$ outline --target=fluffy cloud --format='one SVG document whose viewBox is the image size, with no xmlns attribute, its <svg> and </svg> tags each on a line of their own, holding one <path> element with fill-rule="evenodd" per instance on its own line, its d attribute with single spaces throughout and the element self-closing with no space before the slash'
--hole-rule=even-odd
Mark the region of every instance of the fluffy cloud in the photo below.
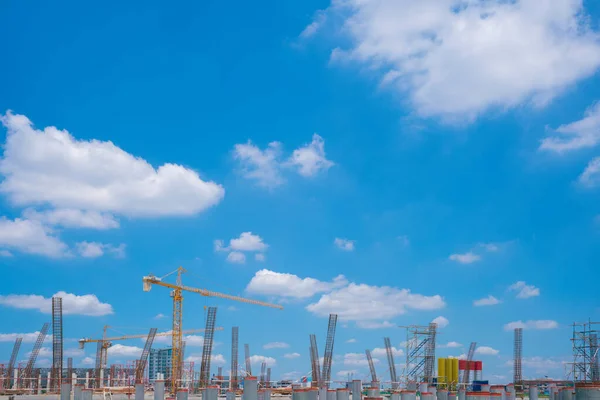
<svg viewBox="0 0 600 400">
<path fill-rule="evenodd" d="M 592 188 L 597 186 L 600 182 L 600 157 L 596 157 L 590 161 L 581 175 L 579 176 L 578 181 L 581 185 Z"/>
<path fill-rule="evenodd" d="M 479 346 L 481 347 L 477 347 L 477 348 L 475 351 L 476 354 L 487 355 L 498 355 L 499 353 L 499 351 L 491 347 L 485 346 Z"/>
<path fill-rule="evenodd" d="M 183 341 L 186 343 L 186 347 L 202 347 L 204 343 L 203 336 L 195 335 L 183 335 Z M 154 340 L 154 344 L 159 344 L 172 345 L 172 336 L 168 335 L 166 336 L 156 336 Z M 173 331 L 171 330 L 164 332 L 166 333 L 170 333 Z M 144 343 L 146 340 L 146 338 L 141 339 Z"/>
<path fill-rule="evenodd" d="M 215 365 L 219 365 L 222 366 L 226 364 L 226 360 L 222 354 L 212 354 L 211 357 L 211 363 Z M 201 354 L 195 354 L 189 356 L 185 358 L 185 361 L 189 362 L 200 363 L 202 360 Z"/>
<path fill-rule="evenodd" d="M 384 321 L 380 322 L 376 321 L 357 321 L 355 325 L 359 328 L 366 329 L 379 329 L 392 328 L 397 326 L 388 321 Z"/>
<path fill-rule="evenodd" d="M 343 364 L 349 366 L 368 366 L 368 361 L 364 353 L 346 353 L 343 360 Z M 373 358 L 373 363 L 376 364 L 381 361 L 377 358 Z"/>
<path fill-rule="evenodd" d="M 97 242 L 88 242 L 84 241 L 76 244 L 76 248 L 78 253 L 83 257 L 88 258 L 96 258 L 102 256 L 107 253 L 119 258 L 125 257 L 125 252 L 126 244 L 121 244 L 118 246 L 114 246 L 110 244 L 106 244 Z"/>
<path fill-rule="evenodd" d="M 444 328 L 448 326 L 449 324 L 449 320 L 446 318 L 442 316 L 438 316 L 438 317 L 432 320 L 431 322 L 437 324 L 437 327 L 440 328 Z"/>
<path fill-rule="evenodd" d="M 295 353 L 288 353 L 284 354 L 284 357 L 290 359 L 292 359 L 297 358 L 301 356 L 299 353 L 293 352 Z"/>
<path fill-rule="evenodd" d="M 40 332 L 37 331 L 32 333 L 0 333 L 0 342 L 14 342 L 19 337 L 21 337 L 23 343 L 35 343 Z M 51 335 L 47 335 L 45 340 L 48 340 Z"/>
<path fill-rule="evenodd" d="M 339 249 L 346 251 L 353 251 L 355 248 L 354 243 L 356 242 L 353 240 L 346 239 L 340 238 L 335 238 L 334 243 Z"/>
<path fill-rule="evenodd" d="M 580 120 L 561 126 L 554 131 L 561 136 L 554 136 L 543 139 L 540 145 L 540 149 L 557 153 L 564 153 L 584 148 L 593 147 L 597 145 L 600 141 L 600 103 L 597 103 L 586 110 L 584 118 Z"/>
<path fill-rule="evenodd" d="M 526 299 L 531 297 L 535 297 L 540 295 L 540 289 L 532 285 L 528 285 L 523 281 L 517 281 L 508 288 L 509 291 L 517 292 L 516 298 L 521 299 Z"/>
<path fill-rule="evenodd" d="M 162 319 L 166 317 L 164 314 L 160 313 L 158 314 L 153 318 L 156 319 Z"/>
<path fill-rule="evenodd" d="M 61 291 L 56 293 L 53 297 L 62 297 L 63 314 L 95 316 L 101 316 L 113 314 L 113 310 L 110 304 L 100 302 L 95 295 L 89 294 L 81 296 Z M 0 298 L 0 305 L 21 309 L 34 309 L 46 314 L 51 314 L 51 298 L 46 298 L 39 295 L 2 295 Z"/>
<path fill-rule="evenodd" d="M 264 345 L 263 346 L 264 349 L 276 349 L 289 348 L 289 344 L 282 342 L 271 342 Z"/>
<path fill-rule="evenodd" d="M 242 175 L 246 178 L 254 181 L 260 186 L 269 188 L 273 188 L 285 183 L 285 179 L 283 175 L 283 169 L 290 168 L 296 169 L 301 176 L 307 177 L 311 177 L 330 168 L 334 163 L 326 159 L 324 148 L 324 140 L 319 135 L 314 134 L 310 143 L 293 151 L 288 160 L 283 159 L 282 143 L 278 142 L 273 142 L 269 143 L 266 149 L 262 150 L 250 141 L 244 144 L 235 144 L 233 152 L 234 158 L 240 163 Z"/>
<path fill-rule="evenodd" d="M 517 328 L 532 330 L 543 330 L 554 329 L 558 328 L 558 323 L 553 320 L 529 320 L 524 322 L 520 320 L 519 321 L 515 321 L 508 323 L 504 326 L 504 330 L 511 331 Z"/>
<path fill-rule="evenodd" d="M 453 254 L 449 256 L 449 260 L 455 261 L 462 264 L 470 264 L 479 261 L 482 257 L 472 252 L 466 252 L 468 253 L 460 254 Z"/>
<path fill-rule="evenodd" d="M 115 219 L 113 215 L 96 211 L 85 211 L 74 209 L 61 209 L 47 210 L 40 212 L 33 209 L 26 209 L 23 213 L 24 217 L 30 220 L 35 220 L 50 226 L 61 226 L 67 228 L 77 228 L 110 229 L 119 227 L 119 222 Z"/>
<path fill-rule="evenodd" d="M 358 341 L 354 338 L 350 338 L 352 339 L 349 339 L 345 342 L 348 343 L 355 343 Z"/>
<path fill-rule="evenodd" d="M 239 237 L 231 239 L 228 246 L 225 245 L 223 240 L 214 240 L 214 247 L 216 252 L 230 252 L 227 257 L 227 261 L 233 263 L 245 263 L 246 259 L 244 252 L 263 252 L 267 250 L 268 246 L 261 237 L 250 232 L 243 232 Z M 254 258 L 258 261 L 264 261 L 264 254 L 257 253 Z"/>
<path fill-rule="evenodd" d="M 260 262 L 264 262 L 266 258 L 264 254 L 260 253 L 256 253 L 258 254 L 255 254 L 255 260 Z"/>
<path fill-rule="evenodd" d="M 322 295 L 318 301 L 307 306 L 307 310 L 319 316 L 327 316 L 331 313 L 337 314 L 341 320 L 353 320 L 357 321 L 382 320 L 393 318 L 406 312 L 407 309 L 422 310 L 435 310 L 445 307 L 445 302 L 440 295 L 428 296 L 412 293 L 407 289 L 400 289 L 384 286 L 380 287 L 361 284 L 350 283 L 349 285 L 335 290 L 327 294 Z"/>
<path fill-rule="evenodd" d="M 387 352 L 385 348 L 374 348 L 371 352 L 372 356 L 379 357 L 387 357 Z M 397 349 L 396 347 L 392 347 L 392 352 L 394 356 L 402 356 L 404 353 L 402 349 Z"/>
<path fill-rule="evenodd" d="M 20 206 L 47 204 L 59 209 L 71 209 L 102 212 L 132 216 L 142 216 L 146 217 L 196 214 L 220 202 L 224 196 L 224 188 L 213 182 L 203 181 L 195 171 L 176 164 L 164 164 L 156 169 L 143 159 L 129 154 L 112 143 L 95 140 L 77 140 L 69 132 L 48 126 L 42 130 L 35 129 L 28 117 L 8 113 L 0 119 L 8 132 L 3 157 L 0 161 L 0 172 L 6 177 L 0 185 L 0 190 L 5 193 L 13 204 Z"/>
<path fill-rule="evenodd" d="M 542 107 L 570 86 L 582 79 L 593 75 L 600 65 L 600 37 L 591 27 L 582 1 L 564 0 L 523 0 L 517 1 L 485 0 L 385 0 L 374 2 L 358 0 L 333 1 L 326 12 L 335 29 L 337 20 L 342 22 L 340 43 L 348 43 L 348 47 L 335 49 L 331 55 L 332 61 L 358 63 L 379 74 L 383 85 L 407 95 L 411 104 L 419 115 L 471 120 L 489 109 L 505 110 L 528 102 Z M 304 30 L 314 35 L 325 19 L 319 13 L 316 20 Z"/>
<path fill-rule="evenodd" d="M 55 236 L 53 235 L 53 231 L 43 225 L 39 221 L 16 218 L 15 220 L 10 220 L 4 217 L 0 217 L 0 247 L 4 247 L 26 253 L 46 256 L 56 258 L 67 256 L 69 255 L 68 246 Z"/>
<path fill-rule="evenodd" d="M 446 344 L 443 344 L 438 347 L 445 348 L 458 348 L 462 347 L 462 344 L 459 343 L 454 341 L 451 341 Z"/>
<path fill-rule="evenodd" d="M 496 305 L 500 303 L 498 299 L 491 295 L 488 296 L 488 297 L 476 300 L 473 303 L 474 306 L 485 306 Z"/>
<path fill-rule="evenodd" d="M 0 257 L 13 257 L 13 255 L 10 251 L 6 250 L 0 250 Z"/>
<path fill-rule="evenodd" d="M 347 281 L 342 274 L 338 276 L 331 282 L 324 282 L 311 278 L 301 278 L 296 275 L 276 272 L 264 269 L 257 272 L 249 283 L 246 290 L 250 293 L 285 297 L 300 298 L 308 298 L 318 293 L 327 292 L 335 288 L 347 285 Z"/>
<path fill-rule="evenodd" d="M 226 259 L 228 262 L 233 263 L 241 264 L 245 263 L 246 257 L 244 253 L 236 251 L 234 251 L 229 253 Z"/>
<path fill-rule="evenodd" d="M 112 357 L 120 357 L 118 356 L 127 357 L 139 357 L 141 354 L 143 349 L 139 347 L 133 346 L 128 346 L 119 344 L 115 344 L 108 349 L 108 355 Z"/>
<path fill-rule="evenodd" d="M 267 365 L 271 367 L 276 365 L 276 359 L 271 357 L 268 357 L 260 355 L 252 355 L 250 358 L 251 363 L 254 364 L 262 364 L 264 361 Z"/>
<path fill-rule="evenodd" d="M 546 374 L 550 371 L 557 370 L 562 370 L 566 362 L 573 361 L 571 360 L 563 360 L 555 358 L 548 358 L 537 356 L 531 357 L 524 357 L 522 360 L 522 365 L 525 369 L 532 370 L 537 374 Z M 505 364 L 508 367 L 513 367 L 513 360 L 507 360 Z"/>
<path fill-rule="evenodd" d="M 299 174 L 305 177 L 310 177 L 328 169 L 335 164 L 325 157 L 324 144 L 322 137 L 315 133 L 313 135 L 311 143 L 305 145 L 304 147 L 294 150 L 289 160 L 289 163 L 297 168 Z"/>
<path fill-rule="evenodd" d="M 95 360 L 93 358 L 89 357 L 86 357 L 81 360 L 80 364 L 84 366 L 90 366 L 95 364 Z"/>
</svg>

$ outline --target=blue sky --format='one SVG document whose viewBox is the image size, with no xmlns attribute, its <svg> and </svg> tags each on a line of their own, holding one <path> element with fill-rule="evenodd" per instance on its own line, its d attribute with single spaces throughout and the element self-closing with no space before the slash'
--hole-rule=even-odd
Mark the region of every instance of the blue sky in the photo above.
<svg viewBox="0 0 600 400">
<path fill-rule="evenodd" d="M 0 265 L 4 274 L 0 284 L 1 352 L 7 360 L 16 334 L 28 334 L 19 359 L 26 359 L 36 332 L 49 319 L 49 298 L 63 291 L 65 349 L 81 367 L 92 361 L 94 348 L 76 352 L 76 338 L 100 336 L 104 324 L 114 326 L 113 333 L 144 333 L 151 327 L 170 329 L 171 301 L 165 288 L 142 292 L 141 277 L 150 273 L 162 276 L 182 265 L 190 272 L 183 279 L 188 285 L 284 304 L 282 311 L 186 294 L 184 303 L 184 328 L 203 328 L 205 306 L 218 305 L 215 364 L 229 363 L 231 326 L 240 326 L 240 344 L 249 343 L 256 361 L 268 358 L 275 377 L 298 377 L 309 371 L 308 334 L 316 333 L 323 352 L 328 312 L 340 314 L 333 369 L 334 379 L 368 376 L 363 350 L 382 348 L 385 335 L 400 349 L 406 333 L 397 325 L 426 324 L 440 316 L 439 356 L 461 356 L 471 341 L 477 341 L 485 378 L 509 382 L 513 326 L 524 326 L 524 375 L 562 377 L 570 354 L 570 323 L 600 317 L 597 289 L 600 230 L 600 107 L 597 102 L 600 91 L 600 8 L 596 2 L 571 0 L 470 1 L 340 1 L 268 1 L 260 3 L 184 2 L 167 5 L 152 1 L 105 4 L 101 9 L 77 2 L 31 6 L 11 0 L 0 4 L 0 37 L 4 38 L 0 100 L 3 152 L 0 162 Z M 143 341 L 127 341 L 112 349 L 109 362 L 125 362 L 138 356 Z M 195 360 L 201 355 L 201 337 L 189 339 L 188 356 Z M 385 357 L 375 350 L 378 373 L 387 377 Z M 43 351 L 38 362 L 46 366 L 52 354 Z"/>
</svg>

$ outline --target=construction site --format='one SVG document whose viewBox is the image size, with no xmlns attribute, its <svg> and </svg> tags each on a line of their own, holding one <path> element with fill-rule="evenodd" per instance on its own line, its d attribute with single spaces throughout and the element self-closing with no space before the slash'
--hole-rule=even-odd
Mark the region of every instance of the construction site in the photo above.
<svg viewBox="0 0 600 400">
<path fill-rule="evenodd" d="M 137 400 L 152 399 L 158 400 L 198 398 L 213 400 L 223 397 L 227 400 L 268 400 L 272 397 L 289 397 L 294 400 L 414 400 L 509 400 L 527 398 L 534 400 L 543 397 L 552 400 L 600 400 L 600 366 L 598 360 L 598 322 L 573 323 L 572 338 L 573 361 L 565 365 L 564 380 L 539 379 L 529 380 L 523 378 L 523 328 L 514 328 L 513 378 L 501 385 L 491 384 L 485 377 L 482 361 L 474 359 L 477 341 L 471 342 L 466 358 L 436 358 L 436 337 L 439 329 L 435 323 L 398 327 L 400 332 L 405 329 L 406 341 L 404 368 L 397 372 L 391 337 L 383 338 L 388 367 L 386 376 L 378 376 L 370 350 L 364 350 L 370 372 L 368 379 L 348 379 L 344 381 L 333 381 L 331 372 L 338 315 L 330 314 L 326 334 L 322 362 L 319 354 L 317 334 L 310 334 L 308 338 L 310 353 L 310 373 L 296 381 L 271 380 L 272 370 L 264 361 L 259 371 L 252 371 L 249 344 L 244 344 L 244 357 L 239 365 L 239 327 L 231 327 L 230 369 L 223 372 L 223 368 L 211 369 L 214 332 L 224 330 L 217 326 L 217 307 L 208 307 L 204 329 L 184 330 L 182 310 L 184 292 L 282 310 L 283 306 L 182 285 L 182 275 L 186 271 L 181 267 L 164 277 L 143 276 L 143 290 L 148 293 L 155 285 L 170 289 L 173 309 L 172 331 L 159 333 L 152 327 L 147 334 L 108 337 L 105 326 L 102 338 L 83 338 L 78 340 L 81 348 L 87 345 L 96 345 L 95 367 L 91 368 L 74 368 L 72 358 L 67 358 L 65 366 L 63 354 L 63 318 L 62 297 L 52 297 L 52 321 L 43 325 L 26 362 L 17 363 L 23 338 L 16 338 L 9 360 L 0 364 L 0 396 L 29 398 L 54 398 L 80 400 L 124 398 Z M 141 357 L 124 364 L 109 364 L 108 351 L 115 341 L 146 338 Z M 201 332 L 204 336 L 200 366 L 184 360 L 186 346 L 182 335 Z M 52 367 L 37 368 L 36 361 L 46 337 L 52 333 Z M 153 349 L 154 339 L 162 335 L 173 338 L 169 349 Z M 175 275 L 175 284 L 163 281 L 169 275 Z"/>
</svg>

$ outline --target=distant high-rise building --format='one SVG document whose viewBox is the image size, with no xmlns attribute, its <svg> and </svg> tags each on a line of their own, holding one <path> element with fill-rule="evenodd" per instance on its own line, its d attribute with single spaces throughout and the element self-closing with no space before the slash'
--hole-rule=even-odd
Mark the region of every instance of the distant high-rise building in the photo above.
<svg viewBox="0 0 600 400">
<path fill-rule="evenodd" d="M 157 378 L 158 373 L 164 374 L 164 378 L 167 379 L 170 377 L 171 371 L 172 348 L 167 348 L 163 349 L 152 349 L 150 350 L 148 366 L 149 379 L 153 380 Z"/>
</svg>

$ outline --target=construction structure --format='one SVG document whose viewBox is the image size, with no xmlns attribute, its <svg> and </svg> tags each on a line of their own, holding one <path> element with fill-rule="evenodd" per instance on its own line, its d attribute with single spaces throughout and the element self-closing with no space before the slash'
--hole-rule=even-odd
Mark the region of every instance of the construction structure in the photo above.
<svg viewBox="0 0 600 400">
<path fill-rule="evenodd" d="M 387 359 L 389 368 L 391 383 L 392 390 L 397 390 L 399 386 L 399 383 L 396 371 L 396 368 L 393 353 L 393 348 L 391 344 L 391 341 L 389 337 L 384 337 L 384 346 L 386 350 Z"/>
<path fill-rule="evenodd" d="M 323 364 L 323 369 L 321 375 L 321 387 L 329 388 L 331 379 L 331 367 L 333 358 L 333 354 L 335 334 L 337 323 L 338 314 L 330 314 L 329 317 L 328 327 L 326 341 L 324 357 Z"/>
<path fill-rule="evenodd" d="M 573 381 L 581 383 L 600 383 L 600 374 L 598 338 L 600 322 L 595 322 L 590 321 L 583 323 L 574 323 L 573 328 L 572 339 L 571 337 L 573 352 L 572 375 Z"/>
<path fill-rule="evenodd" d="M 199 380 L 200 388 L 204 388 L 208 386 L 210 381 L 210 367 L 212 351 L 214 332 L 217 308 L 215 307 L 209 307 L 203 344 L 203 348 L 200 371 L 200 378 Z"/>
<path fill-rule="evenodd" d="M 185 268 L 179 267 L 178 269 L 160 278 L 153 275 L 144 276 L 142 280 L 144 292 L 150 291 L 153 285 L 162 286 L 172 289 L 171 294 L 173 300 L 172 333 L 172 366 L 171 383 L 170 388 L 172 393 L 175 393 L 181 379 L 182 346 L 183 296 L 184 291 L 198 294 L 207 297 L 215 297 L 257 305 L 279 309 L 283 309 L 282 306 L 264 302 L 244 298 L 192 287 L 184 286 L 182 282 L 182 274 L 186 272 Z M 176 272 L 176 284 L 163 282 L 163 279 Z"/>
<path fill-rule="evenodd" d="M 144 374 L 149 354 L 157 332 L 157 328 L 151 328 L 147 338 L 142 352 L 139 360 L 136 366 L 135 381 L 136 385 L 137 384 L 143 383 Z"/>
<path fill-rule="evenodd" d="M 310 338 L 310 344 L 309 351 L 311 362 L 311 374 L 312 378 L 311 387 L 321 387 L 321 370 L 317 344 L 316 335 L 311 333 Z"/>
<path fill-rule="evenodd" d="M 476 348 L 476 342 L 471 342 L 470 346 L 468 351 L 467 358 L 465 365 L 465 369 L 463 373 L 462 379 L 462 383 L 466 385 L 470 383 L 471 381 L 471 370 L 474 370 L 473 366 L 473 362 L 472 362 Z"/>
<path fill-rule="evenodd" d="M 36 383 L 34 381 L 34 366 L 49 329 L 49 323 L 45 323 L 39 333 L 35 343 L 31 352 L 26 366 L 20 376 L 20 379 L 22 387 L 27 389 L 34 388 Z"/>
<path fill-rule="evenodd" d="M 63 334 L 62 311 L 62 297 L 52 297 L 52 351 L 53 355 L 52 368 L 52 381 L 51 390 L 54 392 L 58 392 L 62 383 L 63 359 Z"/>
<path fill-rule="evenodd" d="M 232 327 L 232 342 L 231 359 L 230 382 L 230 390 L 235 391 L 238 389 L 238 378 L 239 374 L 238 369 L 238 355 L 239 333 L 239 327 Z"/>
<path fill-rule="evenodd" d="M 251 365 L 251 360 L 250 355 L 249 344 L 244 344 L 245 356 L 245 367 L 246 371 L 245 372 L 245 376 L 252 376 Z"/>
<path fill-rule="evenodd" d="M 456 358 L 438 358 L 438 364 L 437 383 L 438 387 L 445 388 L 449 390 L 454 390 L 458 387 L 459 381 L 459 360 Z"/>
<path fill-rule="evenodd" d="M 6 371 L 7 371 L 5 380 L 4 384 L 4 388 L 12 388 L 13 386 L 12 380 L 14 375 L 14 369 L 17 358 L 22 343 L 23 337 L 17 337 L 13 346 L 13 347 L 8 365 L 6 367 Z M 14 384 L 16 385 L 16 381 Z"/>
<path fill-rule="evenodd" d="M 515 328 L 514 332 L 513 371 L 513 384 L 517 387 L 522 387 L 522 380 L 523 382 L 522 373 L 522 340 L 523 328 Z"/>
<path fill-rule="evenodd" d="M 431 383 L 433 382 L 433 378 L 435 358 L 435 347 L 437 324 L 431 323 L 427 326 L 422 326 L 416 325 L 404 326 L 406 329 L 406 365 L 407 367 L 406 380 L 415 382 L 420 381 Z"/>
<path fill-rule="evenodd" d="M 371 387 L 379 387 L 379 381 L 378 381 L 373 359 L 371 353 L 369 349 L 368 348 L 365 352 L 369 367 L 371 376 Z"/>
</svg>

